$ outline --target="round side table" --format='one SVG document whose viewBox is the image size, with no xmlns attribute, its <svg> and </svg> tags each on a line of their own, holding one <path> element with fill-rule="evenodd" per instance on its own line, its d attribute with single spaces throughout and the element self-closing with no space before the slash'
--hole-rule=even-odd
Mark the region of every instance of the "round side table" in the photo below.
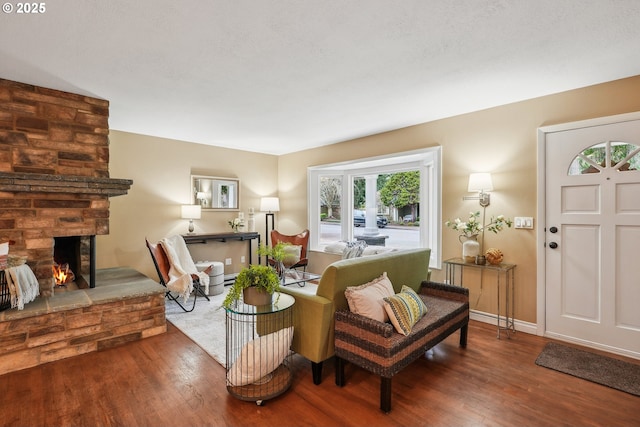
<svg viewBox="0 0 640 427">
<path fill-rule="evenodd" d="M 272 303 L 267 305 L 255 306 L 238 301 L 226 310 L 226 383 L 228 392 L 236 398 L 247 401 L 254 401 L 261 406 L 265 400 L 273 398 L 285 392 L 291 386 L 293 374 L 290 368 L 291 346 L 293 335 L 293 306 L 296 300 L 288 294 L 274 293 Z"/>
</svg>

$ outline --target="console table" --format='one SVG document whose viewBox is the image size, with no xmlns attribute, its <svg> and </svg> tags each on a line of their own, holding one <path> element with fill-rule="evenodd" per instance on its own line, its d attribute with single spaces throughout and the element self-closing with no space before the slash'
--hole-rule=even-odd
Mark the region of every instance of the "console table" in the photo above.
<svg viewBox="0 0 640 427">
<path fill-rule="evenodd" d="M 215 241 L 224 243 L 230 241 L 247 241 L 248 245 L 248 255 L 249 265 L 252 264 L 252 240 L 257 239 L 258 248 L 260 245 L 260 234 L 257 232 L 226 232 L 224 233 L 202 234 L 186 234 L 182 235 L 186 244 L 205 244 L 209 241 Z M 258 264 L 261 264 L 261 257 L 258 255 Z"/>
<path fill-rule="evenodd" d="M 443 262 L 445 266 L 447 283 L 455 285 L 456 281 L 459 286 L 463 286 L 463 276 L 465 268 L 470 268 L 479 269 L 482 271 L 492 271 L 496 272 L 497 299 L 497 337 L 500 338 L 500 331 L 505 330 L 509 339 L 511 332 L 515 333 L 514 315 L 515 273 L 516 264 L 511 264 L 503 263 L 495 265 L 490 264 L 480 265 L 466 262 L 461 258 L 452 258 Z M 500 294 L 501 277 L 504 276 L 505 282 L 505 306 L 504 325 L 503 327 L 500 312 L 501 301 Z M 457 280 L 456 271 L 459 273 L 459 279 Z"/>
</svg>

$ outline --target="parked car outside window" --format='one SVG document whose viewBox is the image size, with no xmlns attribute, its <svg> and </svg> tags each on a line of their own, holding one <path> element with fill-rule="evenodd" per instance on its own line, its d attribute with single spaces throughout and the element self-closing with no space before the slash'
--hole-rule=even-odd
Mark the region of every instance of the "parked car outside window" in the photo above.
<svg viewBox="0 0 640 427">
<path fill-rule="evenodd" d="M 365 226 L 366 218 L 365 212 L 361 210 L 354 210 L 353 218 L 355 227 Z M 388 223 L 387 218 L 381 215 L 377 215 L 377 226 L 380 228 L 384 228 Z"/>
</svg>

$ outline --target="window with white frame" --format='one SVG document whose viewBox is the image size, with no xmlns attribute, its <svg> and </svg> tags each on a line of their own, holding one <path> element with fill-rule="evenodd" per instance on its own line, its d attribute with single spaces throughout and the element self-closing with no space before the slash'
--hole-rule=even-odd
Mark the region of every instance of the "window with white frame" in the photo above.
<svg viewBox="0 0 640 427">
<path fill-rule="evenodd" d="M 440 269 L 441 257 L 441 154 L 440 146 L 425 149 L 308 168 L 308 178 L 310 246 L 312 250 L 324 251 L 327 246 L 340 241 L 364 240 L 370 245 L 381 245 L 401 249 L 424 247 L 431 249 L 430 267 Z"/>
</svg>

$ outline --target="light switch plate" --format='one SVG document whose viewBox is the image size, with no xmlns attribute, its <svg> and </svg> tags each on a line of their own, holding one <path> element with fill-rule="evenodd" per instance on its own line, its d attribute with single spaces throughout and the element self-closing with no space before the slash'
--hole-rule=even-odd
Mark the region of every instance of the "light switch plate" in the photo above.
<svg viewBox="0 0 640 427">
<path fill-rule="evenodd" d="M 514 228 L 519 229 L 533 229 L 533 217 L 515 217 L 514 220 Z"/>
</svg>

